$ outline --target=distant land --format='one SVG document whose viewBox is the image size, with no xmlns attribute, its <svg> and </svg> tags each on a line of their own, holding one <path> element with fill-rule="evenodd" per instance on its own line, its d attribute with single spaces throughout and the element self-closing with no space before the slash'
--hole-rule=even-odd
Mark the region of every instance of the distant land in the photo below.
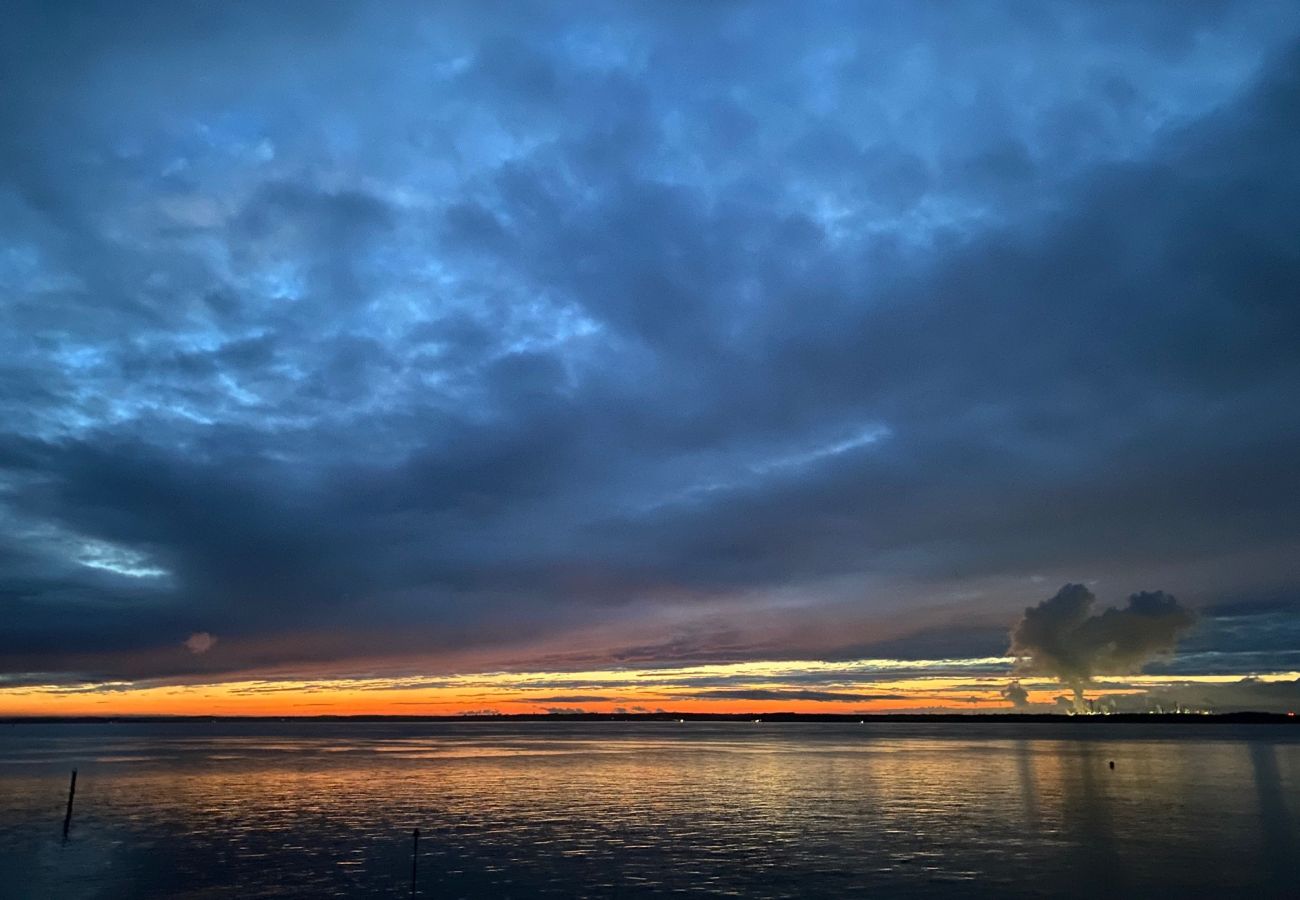
<svg viewBox="0 0 1300 900">
<path fill-rule="evenodd" d="M 1151 713 L 1124 713 L 1087 715 L 1012 713 L 900 713 L 896 714 L 736 713 L 731 714 L 675 712 L 631 713 L 578 713 L 574 712 L 483 715 L 321 715 L 295 716 L 195 716 L 191 715 L 0 717 L 0 725 L 30 724 L 193 723 L 214 722 L 595 722 L 678 722 L 797 723 L 1009 723 L 1042 724 L 1081 723 L 1208 724 L 1300 724 L 1294 713 L 1234 712 L 1217 714 Z"/>
</svg>

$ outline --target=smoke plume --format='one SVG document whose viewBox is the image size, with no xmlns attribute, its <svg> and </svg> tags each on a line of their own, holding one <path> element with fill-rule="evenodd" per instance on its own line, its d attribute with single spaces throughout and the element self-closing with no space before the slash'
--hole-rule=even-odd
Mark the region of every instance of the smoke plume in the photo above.
<svg viewBox="0 0 1300 900">
<path fill-rule="evenodd" d="M 1001 695 L 1012 704 L 1013 708 L 1022 709 L 1028 706 L 1028 691 L 1022 686 L 1018 680 L 1013 680 L 1000 691 Z"/>
<path fill-rule="evenodd" d="M 1151 658 L 1173 651 L 1179 634 L 1195 623 L 1194 614 L 1165 592 L 1142 592 L 1131 595 L 1125 608 L 1110 608 L 1098 615 L 1090 614 L 1097 597 L 1082 584 L 1067 584 L 1054 596 L 1029 609 L 1012 631 L 1010 653 L 1017 658 L 1020 671 L 1054 676 L 1072 691 L 1075 710 L 1084 710 L 1083 691 L 1094 675 L 1135 673 Z"/>
</svg>

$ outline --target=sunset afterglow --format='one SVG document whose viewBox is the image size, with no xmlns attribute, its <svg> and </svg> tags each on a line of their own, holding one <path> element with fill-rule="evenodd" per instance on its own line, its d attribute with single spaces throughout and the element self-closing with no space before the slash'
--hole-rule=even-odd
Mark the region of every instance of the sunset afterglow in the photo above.
<svg viewBox="0 0 1300 900">
<path fill-rule="evenodd" d="M 795 712 L 816 713 L 957 712 L 1004 711 L 1006 675 L 989 673 L 1013 661 L 988 658 L 965 660 L 866 660 L 836 664 L 808 661 L 697 666 L 680 668 L 570 672 L 495 673 L 437 678 L 377 678 L 307 681 L 286 679 L 157 686 L 118 683 L 71 685 L 36 685 L 0 689 L 0 715 L 233 715 L 276 716 L 313 715 L 476 715 L 592 712 L 611 713 L 687 712 L 694 713 Z M 1199 693 L 1202 707 L 1212 706 L 1214 692 L 1241 682 L 1236 676 L 1202 675 L 1176 678 L 1099 676 L 1086 696 L 1108 708 L 1134 711 L 1153 707 L 1157 697 L 1192 708 Z M 1026 681 L 1027 703 L 1052 709 L 1063 690 L 1054 682 Z M 1271 676 L 1262 683 L 1285 687 L 1300 677 L 1298 671 Z M 943 669 L 944 675 L 908 674 Z"/>
</svg>

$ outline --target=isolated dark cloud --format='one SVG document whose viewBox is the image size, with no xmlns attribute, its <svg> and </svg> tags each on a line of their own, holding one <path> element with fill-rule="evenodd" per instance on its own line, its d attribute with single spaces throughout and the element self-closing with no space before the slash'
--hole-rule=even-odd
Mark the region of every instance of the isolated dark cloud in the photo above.
<svg viewBox="0 0 1300 900">
<path fill-rule="evenodd" d="M 1131 595 L 1123 608 L 1111 607 L 1096 615 L 1092 611 L 1097 597 L 1083 584 L 1067 584 L 1050 598 L 1027 610 L 1011 634 L 1010 654 L 1018 658 L 1024 671 L 1056 677 L 1073 691 L 1075 706 L 1082 704 L 1083 690 L 1095 675 L 1137 673 L 1151 658 L 1172 653 L 1179 635 L 1194 625 L 1195 615 L 1173 597 L 1162 592 L 1142 592 Z"/>
<path fill-rule="evenodd" d="M 278 667 L 359 671 L 391 656 L 424 670 L 473 653 L 487 665 L 563 652 L 628 663 L 818 655 L 981 656 L 1046 579 L 1159 584 L 1195 605 L 1296 592 L 1300 347 L 1300 16 L 1290 3 L 1091 7 L 1067 4 L 820 5 L 796 22 L 774 5 L 481 7 L 14 3 L 0 45 L 0 547 L 0 672 L 163 679 Z M 1192 650 L 1217 671 L 1277 671 L 1300 644 L 1245 637 L 1294 613 L 1250 608 Z M 570 650 L 571 637 L 599 622 L 605 643 Z M 221 636 L 204 654 L 182 645 L 200 631 Z"/>
</svg>

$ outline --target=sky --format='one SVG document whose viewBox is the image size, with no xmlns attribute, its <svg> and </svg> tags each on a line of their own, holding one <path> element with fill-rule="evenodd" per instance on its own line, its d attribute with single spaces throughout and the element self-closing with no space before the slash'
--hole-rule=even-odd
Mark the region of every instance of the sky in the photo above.
<svg viewBox="0 0 1300 900">
<path fill-rule="evenodd" d="M 1293 710 L 1300 698 L 1300 8 L 1291 2 L 1059 3 L 263 3 L 7 3 L 0 52 L 0 714 L 398 712 L 1048 710 L 1069 707 Z"/>
</svg>

